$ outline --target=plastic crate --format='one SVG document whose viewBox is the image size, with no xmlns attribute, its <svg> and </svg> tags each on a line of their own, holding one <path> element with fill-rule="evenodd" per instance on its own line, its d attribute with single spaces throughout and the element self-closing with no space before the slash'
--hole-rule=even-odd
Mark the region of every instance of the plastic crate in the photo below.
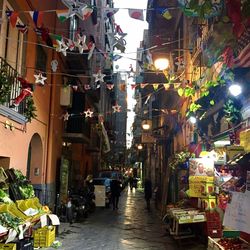
<svg viewBox="0 0 250 250">
<path fill-rule="evenodd" d="M 33 247 L 33 245 L 30 239 L 26 238 L 28 239 L 19 240 L 16 244 L 17 248 L 16 246 L 16 250 L 31 250 L 35 249 Z"/>
<path fill-rule="evenodd" d="M 15 243 L 11 243 L 5 244 L 0 243 L 0 250 L 16 250 L 16 244 Z"/>
<path fill-rule="evenodd" d="M 41 228 L 40 228 L 36 230 L 33 232 L 34 242 L 34 247 L 50 247 L 55 240 L 55 226 L 51 226 L 47 227 L 48 226 Z"/>
</svg>

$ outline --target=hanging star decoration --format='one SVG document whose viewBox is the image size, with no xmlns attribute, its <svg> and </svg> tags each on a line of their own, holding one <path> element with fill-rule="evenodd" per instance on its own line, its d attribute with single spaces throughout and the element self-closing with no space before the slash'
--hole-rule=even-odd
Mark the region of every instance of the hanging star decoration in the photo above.
<svg viewBox="0 0 250 250">
<path fill-rule="evenodd" d="M 82 36 L 79 34 L 77 34 L 77 39 L 75 43 L 75 48 L 76 46 L 79 50 L 79 53 L 82 54 L 84 50 L 88 50 L 88 46 L 86 44 L 86 35 L 82 35 Z"/>
<path fill-rule="evenodd" d="M 85 111 L 84 112 L 86 118 L 89 117 L 91 118 L 93 115 L 93 111 L 90 110 L 92 109 L 88 109 Z"/>
<path fill-rule="evenodd" d="M 67 56 L 67 51 L 68 47 L 62 39 L 62 41 L 56 40 L 58 45 L 56 48 L 56 49 L 57 52 L 61 52 L 64 56 Z"/>
<path fill-rule="evenodd" d="M 79 2 L 81 1 L 75 0 L 62 0 L 62 2 L 65 6 L 69 8 L 69 12 L 68 16 L 71 17 L 77 15 L 80 19 L 84 20 L 84 10 L 87 6 L 86 4 Z"/>
<path fill-rule="evenodd" d="M 67 111 L 63 116 L 64 121 L 68 121 L 70 116 L 71 116 Z"/>
<path fill-rule="evenodd" d="M 65 43 L 69 50 L 72 51 L 73 51 L 75 47 L 76 47 L 75 42 L 70 39 L 67 39 L 66 43 Z"/>
<path fill-rule="evenodd" d="M 99 82 L 104 82 L 104 78 L 106 75 L 101 73 L 101 70 L 100 70 L 96 73 L 98 74 L 93 74 L 93 77 L 95 77 L 95 82 L 101 81 Z"/>
<path fill-rule="evenodd" d="M 121 106 L 117 104 L 113 106 L 112 105 L 113 111 L 114 113 L 119 112 L 117 113 L 121 112 Z"/>
<path fill-rule="evenodd" d="M 118 34 L 113 32 L 111 33 L 107 33 L 107 35 L 111 49 L 112 52 L 114 47 L 115 47 L 122 52 L 126 51 L 125 50 L 125 48 L 126 42 L 124 38 L 127 34 L 128 33 L 120 33 Z"/>
<path fill-rule="evenodd" d="M 177 71 L 183 70 L 185 68 L 185 64 L 183 58 L 178 58 L 178 60 L 175 64 L 177 65 Z"/>
<path fill-rule="evenodd" d="M 107 89 L 112 90 L 114 88 L 114 84 L 106 84 Z"/>
<path fill-rule="evenodd" d="M 48 78 L 44 77 L 41 73 L 37 74 L 34 75 L 35 79 L 35 83 L 38 84 L 39 84 L 43 86 L 45 85 L 45 82 L 44 81 Z"/>
</svg>

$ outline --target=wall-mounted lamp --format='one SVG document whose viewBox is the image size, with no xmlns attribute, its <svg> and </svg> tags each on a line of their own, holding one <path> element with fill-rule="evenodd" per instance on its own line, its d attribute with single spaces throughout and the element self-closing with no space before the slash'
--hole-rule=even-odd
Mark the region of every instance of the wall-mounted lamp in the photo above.
<svg viewBox="0 0 250 250">
<path fill-rule="evenodd" d="M 157 70 L 166 70 L 169 66 L 169 60 L 166 58 L 159 58 L 154 61 L 154 65 Z"/>
<path fill-rule="evenodd" d="M 150 130 L 152 127 L 152 121 L 150 120 L 143 120 L 141 125 L 143 130 Z"/>
<path fill-rule="evenodd" d="M 144 147 L 140 144 L 137 146 L 138 150 L 142 150 L 143 148 Z"/>
<path fill-rule="evenodd" d="M 233 84 L 229 86 L 229 90 L 230 94 L 236 97 L 237 96 L 241 94 L 242 92 L 242 87 L 238 84 Z"/>
</svg>

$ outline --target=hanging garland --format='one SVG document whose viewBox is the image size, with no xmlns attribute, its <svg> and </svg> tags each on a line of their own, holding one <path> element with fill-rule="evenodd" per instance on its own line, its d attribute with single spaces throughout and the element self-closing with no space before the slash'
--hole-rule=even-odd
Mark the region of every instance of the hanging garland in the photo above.
<svg viewBox="0 0 250 250">
<path fill-rule="evenodd" d="M 31 120 L 37 117 L 36 113 L 35 113 L 37 110 L 34 104 L 34 102 L 32 96 L 27 96 L 25 102 L 26 100 L 26 103 L 24 111 L 24 115 L 26 118 L 27 122 L 31 122 Z"/>
</svg>

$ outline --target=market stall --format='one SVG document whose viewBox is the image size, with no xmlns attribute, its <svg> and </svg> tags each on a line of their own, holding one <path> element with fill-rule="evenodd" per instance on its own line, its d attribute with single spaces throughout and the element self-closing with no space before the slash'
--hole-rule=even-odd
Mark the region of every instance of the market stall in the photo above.
<svg viewBox="0 0 250 250">
<path fill-rule="evenodd" d="M 43 206 L 35 195 L 33 187 L 26 178 L 19 170 L 11 169 L 5 170 L 0 167 L 0 249 L 7 249 L 16 250 L 14 249 L 30 250 L 34 247 L 50 247 L 55 240 L 55 226 L 60 224 L 58 217 L 52 214 L 50 210 L 47 206 Z"/>
</svg>

